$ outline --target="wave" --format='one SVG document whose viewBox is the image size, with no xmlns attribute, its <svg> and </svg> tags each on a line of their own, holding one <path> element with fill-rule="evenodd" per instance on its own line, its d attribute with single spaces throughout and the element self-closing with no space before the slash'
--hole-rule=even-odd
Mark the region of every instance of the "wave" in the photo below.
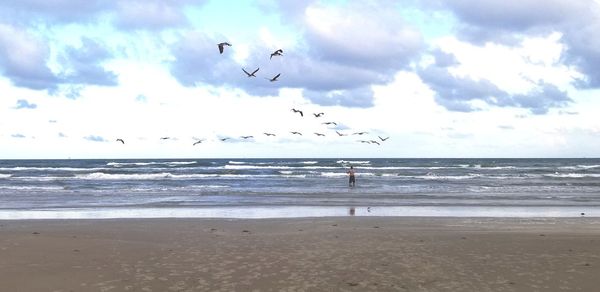
<svg viewBox="0 0 600 292">
<path fill-rule="evenodd" d="M 337 161 L 336 162 L 336 163 L 341 164 L 368 164 L 371 162 L 369 161 L 351 161 L 343 160 L 339 160 Z"/>
<path fill-rule="evenodd" d="M 319 162 L 317 161 L 304 161 L 300 163 L 304 164 L 308 164 L 311 165 L 316 164 Z"/>
<path fill-rule="evenodd" d="M 164 161 L 160 162 L 109 162 L 105 165 L 110 166 L 116 167 L 129 166 L 139 166 L 158 165 L 166 165 L 170 166 L 187 165 L 194 164 L 198 162 L 196 161 Z"/>
<path fill-rule="evenodd" d="M 544 177 L 563 178 L 600 178 L 600 174 L 591 174 L 571 173 L 556 173 L 554 174 L 547 174 L 543 175 Z"/>
<path fill-rule="evenodd" d="M 237 161 L 229 161 L 228 164 L 238 165 L 247 164 L 247 162 Z"/>
<path fill-rule="evenodd" d="M 64 167 L 2 167 L 1 166 L 0 171 L 26 171 L 30 170 L 39 171 L 67 171 L 76 172 L 81 171 L 79 172 L 88 171 L 97 171 L 106 170 L 106 168 L 86 168 Z"/>
<path fill-rule="evenodd" d="M 328 166 L 293 166 L 271 165 L 226 165 L 221 168 L 228 169 L 238 170 L 251 169 L 273 169 L 280 170 L 285 169 L 283 170 L 296 169 L 308 169 L 306 170 L 315 169 L 340 169 L 340 167 Z"/>
<path fill-rule="evenodd" d="M 9 178 L 13 175 L 7 174 L 0 174 L 0 179 L 5 178 Z"/>
</svg>

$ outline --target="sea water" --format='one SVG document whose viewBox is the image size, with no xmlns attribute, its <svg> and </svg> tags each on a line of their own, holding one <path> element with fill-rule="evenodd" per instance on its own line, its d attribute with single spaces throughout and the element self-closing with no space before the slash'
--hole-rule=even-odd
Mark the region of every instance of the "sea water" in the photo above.
<svg viewBox="0 0 600 292">
<path fill-rule="evenodd" d="M 0 160 L 0 219 L 71 218 L 123 218 L 200 217 L 253 218 L 332 216 L 474 216 L 509 217 L 549 217 L 600 216 L 600 159 L 363 159 L 188 159 L 166 160 L 161 159 L 127 160 Z M 353 165 L 357 174 L 356 188 L 349 188 L 346 170 Z"/>
</svg>

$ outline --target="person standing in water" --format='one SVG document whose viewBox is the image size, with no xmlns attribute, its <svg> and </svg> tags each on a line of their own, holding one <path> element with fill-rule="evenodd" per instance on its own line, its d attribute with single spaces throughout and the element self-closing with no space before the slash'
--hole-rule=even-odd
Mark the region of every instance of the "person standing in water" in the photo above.
<svg viewBox="0 0 600 292">
<path fill-rule="evenodd" d="M 349 186 L 354 188 L 356 180 L 355 177 L 355 171 L 353 167 L 354 166 L 350 166 L 350 168 L 347 172 L 349 176 Z"/>
</svg>

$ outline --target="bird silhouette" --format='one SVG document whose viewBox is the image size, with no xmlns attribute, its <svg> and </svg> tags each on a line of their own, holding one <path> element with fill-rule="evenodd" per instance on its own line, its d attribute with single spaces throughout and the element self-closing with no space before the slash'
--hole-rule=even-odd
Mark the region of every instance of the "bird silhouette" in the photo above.
<svg viewBox="0 0 600 292">
<path fill-rule="evenodd" d="M 171 138 L 169 137 L 161 137 L 160 140 L 168 140 Z"/>
<path fill-rule="evenodd" d="M 264 135 L 269 136 L 276 136 L 276 135 L 272 133 L 268 133 L 267 132 L 263 133 Z"/>
<path fill-rule="evenodd" d="M 370 141 L 362 140 L 358 140 L 358 142 L 363 143 L 371 144 L 370 143 Z"/>
<path fill-rule="evenodd" d="M 302 133 L 294 131 L 293 131 L 289 133 L 296 135 L 301 135 L 302 137 Z"/>
<path fill-rule="evenodd" d="M 241 136 L 242 139 L 247 139 L 252 138 L 254 137 L 250 135 L 248 136 Z"/>
<path fill-rule="evenodd" d="M 337 131 L 334 132 L 336 132 L 338 136 L 347 136 L 347 134 L 344 134 Z"/>
<path fill-rule="evenodd" d="M 229 140 L 231 138 L 228 137 L 224 137 L 226 138 L 220 138 L 220 140 L 224 142 L 225 141 Z"/>
<path fill-rule="evenodd" d="M 300 110 L 293 108 L 290 110 L 294 112 L 295 113 L 299 113 L 303 118 L 303 112 Z"/>
<path fill-rule="evenodd" d="M 313 113 L 313 115 L 317 118 L 322 116 L 325 114 L 322 112 L 318 113 Z"/>
<path fill-rule="evenodd" d="M 325 136 L 325 134 L 315 132 L 314 134 L 318 136 Z"/>
<path fill-rule="evenodd" d="M 372 144 L 375 144 L 380 145 L 380 143 L 378 141 L 374 140 L 373 140 L 368 141 Z"/>
<path fill-rule="evenodd" d="M 337 126 L 337 123 L 335 122 L 325 122 L 321 124 L 329 125 L 333 125 Z"/>
<path fill-rule="evenodd" d="M 201 139 L 199 140 L 197 140 L 197 141 L 193 143 L 193 147 L 194 146 L 203 142 L 205 140 Z"/>
<path fill-rule="evenodd" d="M 227 42 L 223 42 L 218 44 L 218 48 L 221 55 L 224 51 L 224 46 L 230 46 L 232 45 Z"/>
<path fill-rule="evenodd" d="M 120 143 L 125 144 L 124 140 L 120 138 L 116 139 L 117 142 L 122 142 Z"/>
<path fill-rule="evenodd" d="M 282 74 L 280 73 L 274 76 L 275 77 L 268 79 L 270 78 L 265 78 L 271 82 L 273 82 L 277 81 L 278 77 Z"/>
<path fill-rule="evenodd" d="M 259 68 L 258 68 L 251 73 L 247 72 L 243 67 L 242 69 L 245 74 L 247 74 L 247 77 L 256 77 L 255 73 L 259 71 Z"/>
<path fill-rule="evenodd" d="M 368 134 L 368 132 L 357 132 L 353 133 L 353 135 L 361 135 Z"/>
<path fill-rule="evenodd" d="M 383 142 L 387 140 L 388 138 L 389 140 L 389 137 L 383 138 L 380 136 L 377 137 Z"/>
<path fill-rule="evenodd" d="M 273 56 L 282 56 L 283 50 L 281 49 L 279 49 L 270 54 L 270 58 L 271 60 Z"/>
</svg>

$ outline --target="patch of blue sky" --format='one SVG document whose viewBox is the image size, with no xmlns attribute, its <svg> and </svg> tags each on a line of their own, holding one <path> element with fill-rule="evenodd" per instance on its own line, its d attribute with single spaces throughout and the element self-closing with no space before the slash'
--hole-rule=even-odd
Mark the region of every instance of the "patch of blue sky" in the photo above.
<svg viewBox="0 0 600 292">
<path fill-rule="evenodd" d="M 191 7 L 187 9 L 185 13 L 193 27 L 204 32 L 213 37 L 223 37 L 225 41 L 234 42 L 231 40 L 236 39 L 250 42 L 250 38 L 255 38 L 259 29 L 263 27 L 268 27 L 271 32 L 276 35 L 285 35 L 290 33 L 289 29 L 282 25 L 280 16 L 274 13 L 267 13 L 267 11 L 257 6 L 254 1 L 247 0 L 235 1 L 235 7 L 228 1 L 210 1 L 200 7 Z"/>
<path fill-rule="evenodd" d="M 400 6 L 399 9 L 400 14 L 405 21 L 419 29 L 426 41 L 438 38 L 452 34 L 458 22 L 451 13 L 443 11 L 427 10 L 414 6 Z"/>
</svg>

